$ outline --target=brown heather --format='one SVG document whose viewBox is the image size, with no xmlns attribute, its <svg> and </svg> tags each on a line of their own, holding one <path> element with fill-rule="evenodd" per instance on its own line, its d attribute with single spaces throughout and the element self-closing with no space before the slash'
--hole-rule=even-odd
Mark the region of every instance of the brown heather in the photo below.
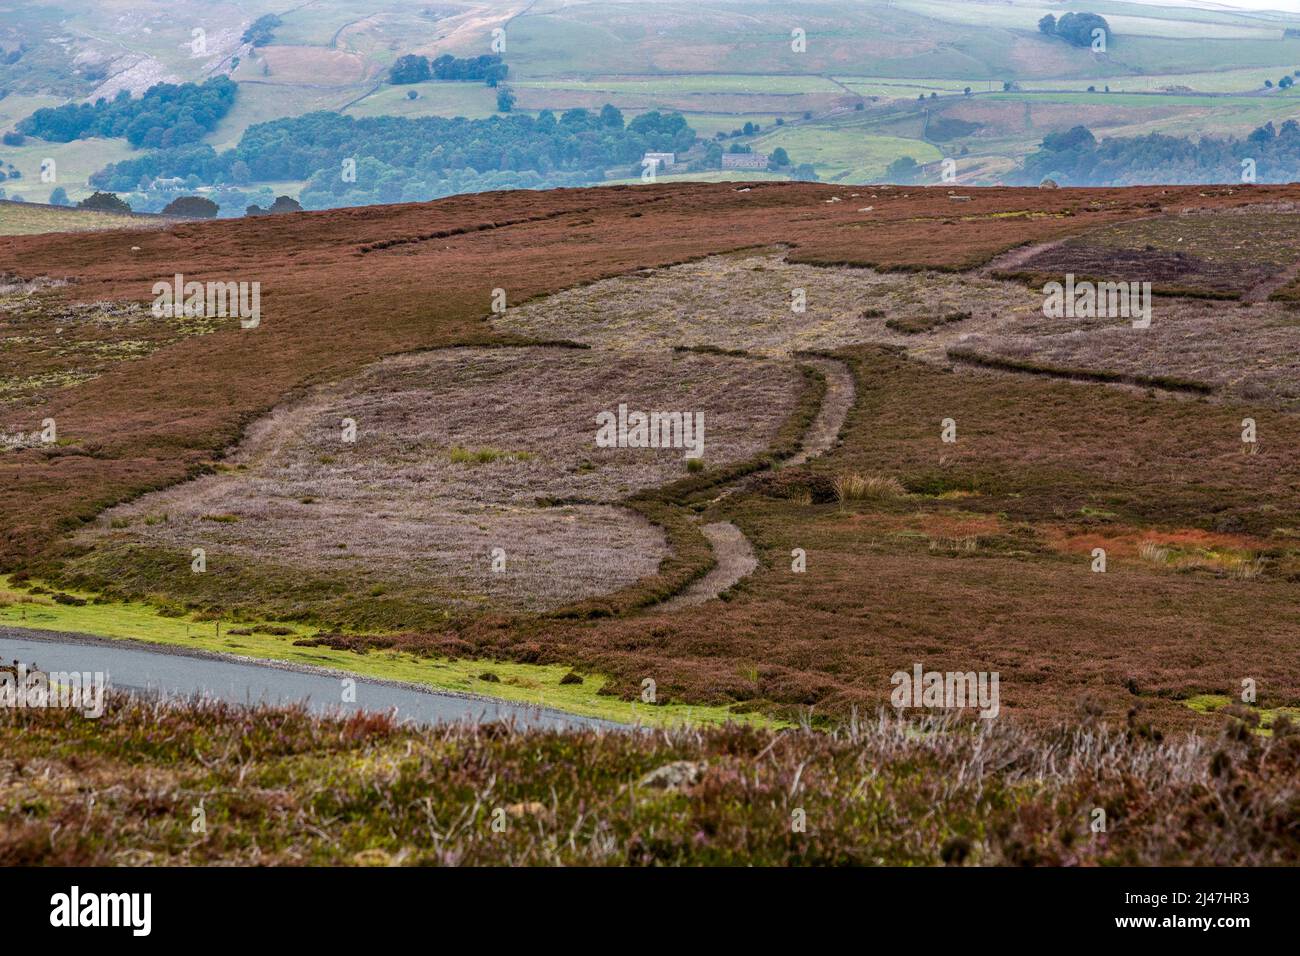
<svg viewBox="0 0 1300 956">
<path fill-rule="evenodd" d="M 463 196 L 429 204 L 342 210 L 235 222 L 188 223 L 157 231 L 0 239 L 0 263 L 24 279 L 47 275 L 72 281 L 47 293 L 66 303 L 146 301 L 151 283 L 168 275 L 262 281 L 263 326 L 185 337 L 77 383 L 4 406 L 5 431 L 54 416 L 65 444 L 0 455 L 0 567 L 67 574 L 72 533 L 107 509 L 215 468 L 254 422 L 313 388 L 343 382 L 385 356 L 453 345 L 516 345 L 560 338 L 602 347 L 696 345 L 732 353 L 746 344 L 735 328 L 759 328 L 766 353 L 832 348 L 856 375 L 857 399 L 827 455 L 773 472 L 772 461 L 792 455 L 826 388 L 812 372 L 765 451 L 632 493 L 622 503 L 661 528 L 670 553 L 652 576 L 549 614 L 485 612 L 371 637 L 357 620 L 340 644 L 561 663 L 613 677 L 611 692 L 629 696 L 652 674 L 664 700 L 723 702 L 790 717 L 811 706 L 817 723 L 873 711 L 888 699 L 890 673 L 919 661 L 932 669 L 1000 671 L 1005 715 L 1042 726 L 1074 719 L 1080 707 L 1120 724 L 1131 710 L 1160 729 L 1220 732 L 1223 716 L 1198 714 L 1183 701 L 1198 694 L 1235 694 L 1244 675 L 1257 679 L 1263 707 L 1300 704 L 1298 588 L 1300 584 L 1300 427 L 1288 407 L 1292 333 L 1284 304 L 1171 299 L 1140 354 L 1115 345 L 1117 329 L 1068 328 L 1036 319 L 1019 332 L 1002 324 L 1031 316 L 1032 290 L 972 272 L 1021 244 L 1052 242 L 1162 215 L 1300 200 L 1298 187 L 976 190 L 956 214 L 943 189 L 870 190 L 872 212 L 825 201 L 844 190 L 813 184 L 722 184 Z M 651 303 L 673 301 L 670 270 L 638 279 L 614 278 L 677 263 L 686 275 L 722 274 L 755 297 L 752 311 L 710 286 L 693 290 L 701 310 L 681 317 L 575 310 L 549 325 L 546 295 L 563 291 L 573 305 L 605 278 L 633 306 L 641 282 Z M 752 542 L 761 565 L 721 602 L 652 616 L 640 612 L 705 574 L 713 559 L 695 520 L 734 522 Z M 1246 574 L 1220 559 L 1158 564 L 1139 557 L 1140 541 L 1172 542 L 1227 537 Z M 778 245 L 787 271 L 850 301 L 793 317 L 767 270 Z M 856 475 L 896 480 L 906 494 L 836 501 L 835 478 Z M 966 335 L 986 354 L 1032 366 L 1011 373 L 948 360 Z M 239 582 L 251 603 L 276 590 L 272 573 L 254 564 Z M 241 522 L 201 521 L 231 508 L 198 511 L 203 534 L 240 534 Z M 1244 454 L 1239 422 L 1248 415 L 1259 422 L 1258 454 Z M 1116 545 L 1105 576 L 1088 572 L 1091 547 Z M 512 311 L 489 322 L 492 288 L 506 288 Z M 1257 294 L 1279 274 L 1215 294 Z M 958 444 L 939 442 L 942 419 L 958 421 Z M 764 259 L 748 286 L 737 276 L 749 256 Z M 807 550 L 808 573 L 790 572 L 791 549 Z M 1158 374 L 1210 389 L 1163 389 Z M 965 311 L 972 317 L 935 325 L 921 320 Z M 893 317 L 909 320 L 907 335 L 887 328 Z"/>
<path fill-rule="evenodd" d="M 1268 865 L 1300 861 L 1300 735 L 1260 738 L 1234 718 L 1215 739 L 1154 740 L 1138 720 L 1109 727 L 1085 715 L 1067 728 L 1028 729 L 1003 722 L 901 721 L 889 715 L 847 721 L 830 731 L 772 732 L 730 725 L 712 729 L 611 733 L 521 732 L 499 724 L 400 728 L 384 715 L 316 719 L 299 710 L 151 703 L 113 693 L 103 718 L 89 721 L 68 710 L 0 712 L 0 732 L 8 743 L 0 765 L 0 865 L 164 865 L 235 864 L 450 865 Z M 203 806 L 207 833 L 193 833 L 194 809 Z M 806 822 L 806 832 L 793 832 L 798 810 Z M 506 822 L 504 833 L 492 830 L 494 813 Z M 1104 811 L 1105 832 L 1092 829 Z"/>
</svg>

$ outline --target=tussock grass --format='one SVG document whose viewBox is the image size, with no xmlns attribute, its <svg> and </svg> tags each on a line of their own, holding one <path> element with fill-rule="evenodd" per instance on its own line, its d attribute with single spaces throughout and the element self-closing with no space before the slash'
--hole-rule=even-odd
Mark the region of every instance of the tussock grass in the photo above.
<svg viewBox="0 0 1300 956">
<path fill-rule="evenodd" d="M 524 451 L 507 451 L 490 447 L 471 449 L 461 446 L 453 446 L 449 451 L 449 457 L 452 462 L 460 464 L 484 464 L 499 461 L 513 462 L 518 461 L 528 461 L 535 457 L 535 453 Z"/>
<path fill-rule="evenodd" d="M 967 535 L 958 537 L 944 537 L 930 538 L 928 542 L 929 550 L 933 552 L 940 551 L 945 552 L 972 553 L 979 549 L 979 542 L 976 536 Z"/>
<path fill-rule="evenodd" d="M 0 589 L 0 607 L 15 607 L 21 605 L 30 605 L 51 606 L 55 603 L 52 598 L 42 594 L 32 594 Z"/>
<path fill-rule="evenodd" d="M 1249 580 L 1259 577 L 1264 571 L 1264 562 L 1256 555 L 1250 552 L 1230 549 L 1198 549 L 1190 551 L 1148 540 L 1141 543 L 1137 552 L 1142 559 L 1156 565 L 1186 572 L 1203 571 L 1238 579 Z"/>
<path fill-rule="evenodd" d="M 894 500 L 907 497 L 907 490 L 898 480 L 890 476 L 851 473 L 837 476 L 832 480 L 835 497 L 838 502 Z"/>
</svg>

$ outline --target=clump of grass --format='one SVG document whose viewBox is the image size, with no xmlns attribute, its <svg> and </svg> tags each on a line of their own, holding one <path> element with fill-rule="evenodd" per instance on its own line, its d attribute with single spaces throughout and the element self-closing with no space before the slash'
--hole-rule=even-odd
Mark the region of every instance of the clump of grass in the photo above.
<svg viewBox="0 0 1300 956">
<path fill-rule="evenodd" d="M 21 604 L 50 605 L 54 603 L 52 599 L 42 594 L 27 594 L 6 590 L 0 590 L 0 606 L 13 606 Z"/>
<path fill-rule="evenodd" d="M 939 551 L 965 553 L 971 553 L 978 549 L 978 537 L 968 535 L 957 537 L 942 537 L 930 538 L 928 543 L 930 551 Z"/>
<path fill-rule="evenodd" d="M 971 312 L 956 311 L 938 315 L 909 317 L 900 319 L 889 319 L 885 324 L 890 330 L 909 335 L 931 331 L 944 325 L 960 322 L 971 318 Z"/>
<path fill-rule="evenodd" d="M 202 515 L 202 520 L 219 523 L 237 523 L 241 519 L 236 515 L 228 513 L 220 514 L 206 514 Z"/>
<path fill-rule="evenodd" d="M 1259 577 L 1264 572 L 1264 563 L 1259 557 L 1249 552 L 1234 550 L 1199 549 L 1191 552 L 1185 552 L 1175 547 L 1162 545 L 1155 541 L 1148 540 L 1141 543 L 1137 552 L 1142 559 L 1154 564 L 1184 572 L 1203 571 L 1238 579 L 1247 580 Z"/>
<path fill-rule="evenodd" d="M 1169 563 L 1171 553 L 1168 548 L 1162 547 L 1153 541 L 1145 541 L 1140 544 L 1138 552 L 1142 559 L 1155 564 L 1165 565 Z"/>
<path fill-rule="evenodd" d="M 836 500 L 841 503 L 860 500 L 869 501 L 894 500 L 906 497 L 908 492 L 898 480 L 890 476 L 870 475 L 866 476 L 856 473 L 837 476 L 832 482 Z"/>
<path fill-rule="evenodd" d="M 697 473 L 701 472 L 705 469 L 705 465 L 702 459 L 687 459 L 687 471 L 693 473 Z"/>
<path fill-rule="evenodd" d="M 527 461 L 535 457 L 535 453 L 523 451 L 512 452 L 490 447 L 471 449 L 461 446 L 453 446 L 449 452 L 450 461 L 460 464 L 484 464 L 499 461 Z"/>
</svg>

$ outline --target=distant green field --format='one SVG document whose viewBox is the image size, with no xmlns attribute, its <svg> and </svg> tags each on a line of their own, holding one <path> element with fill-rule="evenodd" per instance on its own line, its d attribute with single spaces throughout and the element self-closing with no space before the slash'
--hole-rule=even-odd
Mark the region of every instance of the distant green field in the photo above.
<svg viewBox="0 0 1300 956">
<path fill-rule="evenodd" d="M 0 99 L 0 131 L 9 131 L 22 119 L 39 109 L 61 105 L 65 101 L 60 97 L 41 94 L 24 94 L 12 93 Z"/>
<path fill-rule="evenodd" d="M 1146 95 L 1137 93 L 1039 92 L 1002 92 L 985 95 L 984 99 L 999 100 L 1027 100 L 1032 102 L 1073 103 L 1116 107 L 1149 108 L 1161 106 L 1220 108 L 1229 108 L 1240 105 L 1250 108 L 1257 106 L 1263 110 L 1277 112 L 1277 106 L 1264 99 L 1242 99 L 1189 94 L 1172 94 Z M 1293 101 L 1287 106 L 1288 112 L 1293 111 L 1300 102 L 1300 94 L 1292 91 L 1278 91 L 1268 99 Z"/>
<path fill-rule="evenodd" d="M 1099 89 L 1108 84 L 1113 92 L 1156 92 L 1168 87 L 1185 86 L 1197 92 L 1212 93 L 1242 93 L 1262 90 L 1265 80 L 1271 80 L 1276 84 L 1280 77 L 1290 71 L 1277 67 L 1253 67 L 1244 69 L 1134 76 L 1110 77 L 1103 79 L 1076 79 L 1021 81 L 1020 86 L 1025 90 L 1046 89 L 1066 89 L 1083 90 L 1093 84 Z"/>
<path fill-rule="evenodd" d="M 319 110 L 336 110 L 352 100 L 364 95 L 374 84 L 361 84 L 347 88 L 313 89 L 309 87 L 268 82 L 241 82 L 232 108 L 205 140 L 218 151 L 232 147 L 237 144 L 245 129 L 252 125 L 285 117 L 292 117 Z"/>
<path fill-rule="evenodd" d="M 854 92 L 865 97 L 878 97 L 884 99 L 915 98 L 920 94 L 935 92 L 942 94 L 961 93 L 968 86 L 974 91 L 987 91 L 1000 88 L 1001 84 L 991 79 L 946 79 L 926 78 L 904 79 L 881 77 L 836 77 L 840 82 Z"/>
<path fill-rule="evenodd" d="M 515 86 L 522 88 L 629 93 L 670 94 L 675 93 L 765 93 L 787 94 L 840 92 L 836 84 L 822 76 L 777 74 L 755 75 L 725 75 L 696 74 L 654 77 L 624 76 L 609 76 L 586 80 L 572 79 L 526 80 L 515 82 Z"/>
<path fill-rule="evenodd" d="M 1118 36 L 1108 52 L 1108 59 L 1113 69 L 1112 74 L 1166 74 L 1267 67 L 1291 70 L 1300 67 L 1300 39 L 1282 39 L 1280 29 L 1276 39 L 1259 40 L 1247 39 L 1203 39 L 1192 41 L 1170 38 Z"/>
<path fill-rule="evenodd" d="M 32 203 L 19 203 L 4 201 L 0 203 L 0 235 L 26 235 L 55 232 L 73 232 L 158 226 L 174 221 L 157 217 L 140 217 L 45 206 Z"/>
<path fill-rule="evenodd" d="M 72 199 L 83 198 L 92 191 L 87 184 L 89 175 L 110 163 L 124 159 L 136 154 L 123 139 L 95 139 L 75 140 L 68 143 L 52 143 L 29 138 L 22 147 L 0 147 L 0 157 L 17 167 L 23 177 L 19 180 L 10 180 L 0 184 L 5 190 L 8 197 L 21 196 L 24 200 L 43 203 L 48 201 L 51 191 L 61 185 Z M 55 182 L 46 183 L 41 182 L 41 164 L 47 158 L 54 160 Z"/>
<path fill-rule="evenodd" d="M 796 120 L 801 114 L 797 113 L 774 114 L 772 113 L 735 115 L 737 114 L 683 112 L 687 122 L 702 138 L 711 139 L 719 132 L 730 133 L 737 129 L 742 128 L 745 122 L 752 122 L 766 130 L 769 127 L 774 127 L 778 116 L 789 122 Z"/>
<path fill-rule="evenodd" d="M 1118 6 L 1104 15 L 1115 33 L 1121 36 L 1147 36 L 1175 38 L 1276 39 L 1282 34 L 1280 28 L 1252 21 L 1244 16 L 1232 18 L 1202 18 L 1197 11 L 1184 11 L 1185 20 L 1148 15 L 1147 10 L 1131 5 Z M 897 6 L 943 22 L 982 27 L 994 27 L 1034 31 L 1038 20 L 1048 12 L 1059 16 L 1066 11 L 1059 6 L 1047 3 L 994 4 L 977 2 L 958 4 L 936 0 L 898 0 Z M 1096 4 L 1089 4 L 1084 8 L 1098 13 Z"/>
<path fill-rule="evenodd" d="M 496 91 L 481 82 L 457 82 L 432 81 L 423 83 L 397 86 L 386 85 L 348 108 L 347 112 L 355 116 L 371 116 L 388 115 L 412 117 L 429 116 L 480 118 L 492 115 L 496 110 Z M 414 90 L 420 97 L 412 101 L 407 95 Z"/>
<path fill-rule="evenodd" d="M 909 155 L 919 163 L 934 162 L 942 157 L 939 148 L 923 141 L 890 136 L 873 135 L 856 126 L 801 125 L 776 128 L 762 134 L 754 141 L 756 149 L 768 153 L 780 146 L 787 151 L 793 163 L 812 163 L 822 180 L 861 181 L 879 177 L 893 160 Z"/>
</svg>

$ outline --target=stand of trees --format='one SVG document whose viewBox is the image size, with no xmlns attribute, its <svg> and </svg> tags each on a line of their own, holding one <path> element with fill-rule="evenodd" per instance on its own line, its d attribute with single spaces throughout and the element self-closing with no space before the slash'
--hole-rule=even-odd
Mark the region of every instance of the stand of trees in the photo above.
<svg viewBox="0 0 1300 956">
<path fill-rule="evenodd" d="M 1141 185 L 1168 183 L 1204 184 L 1242 182 L 1245 161 L 1259 182 L 1288 182 L 1300 180 L 1300 123 L 1289 119 L 1276 129 L 1271 121 L 1253 131 L 1246 139 L 1205 137 L 1195 140 L 1158 134 L 1127 138 L 1113 138 L 1098 142 L 1089 129 L 1081 126 L 1045 137 L 1038 151 L 1028 156 L 1013 180 L 1019 184 L 1033 185 L 1048 177 L 1062 185 L 1081 186 Z"/>
<path fill-rule="evenodd" d="M 483 188 L 544 188 L 601 182 L 605 169 L 633 164 L 647 151 L 685 152 L 697 137 L 680 114 L 644 113 L 627 124 L 619 110 L 609 105 L 598 113 L 573 108 L 558 116 L 544 110 L 536 117 L 510 113 L 485 119 L 377 117 L 359 119 L 326 111 L 251 126 L 235 148 L 219 154 L 206 144 L 162 150 L 107 166 L 90 177 L 95 189 L 132 191 L 159 178 L 185 178 L 187 188 L 218 184 L 241 185 L 261 181 L 310 180 L 303 193 L 304 204 L 312 208 L 420 199 Z M 355 178 L 343 174 L 344 160 L 356 159 Z"/>
<path fill-rule="evenodd" d="M 165 215 L 169 215 L 190 218 L 215 218 L 218 214 L 219 208 L 217 203 L 206 197 L 188 195 L 178 197 L 167 204 L 161 211 Z"/>
<path fill-rule="evenodd" d="M 1058 19 L 1053 14 L 1047 14 L 1038 21 L 1038 30 L 1046 35 L 1058 37 L 1075 46 L 1086 48 L 1091 47 L 1093 40 L 1093 29 L 1103 30 L 1108 43 L 1111 37 L 1111 30 L 1107 21 L 1101 15 L 1086 13 L 1066 13 Z"/>
<path fill-rule="evenodd" d="M 168 148 L 196 142 L 213 129 L 232 107 L 238 85 L 225 76 L 210 79 L 201 84 L 187 83 L 179 85 L 162 83 L 151 86 L 140 99 L 131 98 L 129 91 L 122 90 L 111 101 L 101 97 L 96 102 L 39 109 L 16 126 L 19 133 L 57 142 L 93 137 L 124 137 L 135 148 Z"/>
<path fill-rule="evenodd" d="M 496 86 L 508 74 L 508 67 L 497 54 L 488 54 L 467 58 L 460 58 L 445 54 L 431 60 L 418 54 L 408 54 L 399 58 L 390 69 L 390 82 L 395 85 L 423 82 L 431 79 L 461 81 L 483 80 L 488 86 Z"/>
<path fill-rule="evenodd" d="M 241 37 L 241 41 L 251 45 L 255 48 L 267 45 L 273 41 L 273 30 L 282 24 L 281 18 L 274 14 L 266 14 L 255 20 L 245 31 Z"/>
<path fill-rule="evenodd" d="M 130 206 L 113 193 L 97 191 L 77 204 L 78 208 L 88 210 L 125 214 L 129 214 L 133 211 Z"/>
</svg>

